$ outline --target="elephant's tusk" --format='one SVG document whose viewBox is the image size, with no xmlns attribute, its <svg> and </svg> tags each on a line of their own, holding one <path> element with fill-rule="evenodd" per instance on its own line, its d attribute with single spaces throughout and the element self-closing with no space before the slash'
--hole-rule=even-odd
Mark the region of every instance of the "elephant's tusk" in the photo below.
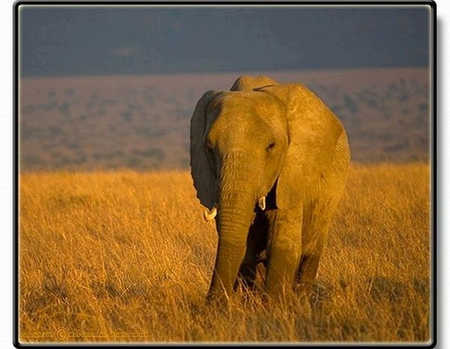
<svg viewBox="0 0 450 349">
<path fill-rule="evenodd" d="M 205 210 L 204 213 L 204 219 L 207 221 L 211 221 L 216 217 L 217 213 L 217 208 L 215 204 L 211 210 Z"/>
<path fill-rule="evenodd" d="M 266 207 L 266 198 L 267 197 L 263 196 L 259 199 L 258 204 L 258 205 L 262 211 L 264 211 Z"/>
</svg>

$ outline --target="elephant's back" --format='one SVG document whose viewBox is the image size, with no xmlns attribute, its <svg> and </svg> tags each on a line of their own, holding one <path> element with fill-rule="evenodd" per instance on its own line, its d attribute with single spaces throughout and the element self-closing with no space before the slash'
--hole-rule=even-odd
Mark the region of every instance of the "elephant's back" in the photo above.
<svg viewBox="0 0 450 349">
<path fill-rule="evenodd" d="M 278 85 L 278 83 L 273 79 L 269 77 L 265 76 L 248 76 L 244 75 L 239 77 L 234 83 L 230 90 L 231 91 L 235 91 L 252 90 L 258 88 L 269 86 Z"/>
</svg>

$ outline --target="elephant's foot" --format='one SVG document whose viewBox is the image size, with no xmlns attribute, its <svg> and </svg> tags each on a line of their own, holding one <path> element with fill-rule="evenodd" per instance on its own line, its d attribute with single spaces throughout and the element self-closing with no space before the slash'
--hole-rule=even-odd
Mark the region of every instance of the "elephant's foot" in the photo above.
<svg viewBox="0 0 450 349">
<path fill-rule="evenodd" d="M 210 290 L 206 298 L 206 304 L 212 306 L 216 307 L 223 308 L 227 307 L 230 299 L 229 299 L 228 295 L 224 292 L 219 292 Z"/>
<path fill-rule="evenodd" d="M 307 282 L 295 283 L 293 289 L 296 296 L 301 302 L 306 303 L 310 303 L 312 302 L 313 290 L 313 281 L 309 281 Z"/>
</svg>

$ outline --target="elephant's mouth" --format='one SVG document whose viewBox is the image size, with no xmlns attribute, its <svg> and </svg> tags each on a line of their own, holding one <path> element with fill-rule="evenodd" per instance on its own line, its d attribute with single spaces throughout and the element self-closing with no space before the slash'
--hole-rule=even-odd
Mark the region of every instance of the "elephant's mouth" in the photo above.
<svg viewBox="0 0 450 349">
<path fill-rule="evenodd" d="M 277 209 L 276 202 L 276 186 L 275 184 L 266 196 L 262 196 L 255 205 L 254 211 L 255 213 L 265 211 Z M 205 210 L 203 214 L 205 221 L 211 221 L 217 216 L 218 210 L 218 206 L 216 202 L 210 210 Z"/>
</svg>

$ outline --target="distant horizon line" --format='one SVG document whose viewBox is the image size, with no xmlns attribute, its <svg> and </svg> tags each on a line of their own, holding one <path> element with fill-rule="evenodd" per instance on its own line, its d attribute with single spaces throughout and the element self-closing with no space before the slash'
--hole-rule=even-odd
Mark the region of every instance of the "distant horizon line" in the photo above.
<svg viewBox="0 0 450 349">
<path fill-rule="evenodd" d="M 56 78 L 72 78 L 93 77 L 132 76 L 162 76 L 193 75 L 226 75 L 231 74 L 254 73 L 254 74 L 271 72 L 270 73 L 302 72 L 306 73 L 310 72 L 341 71 L 351 71 L 378 70 L 423 69 L 431 69 L 431 65 L 409 65 L 407 66 L 377 66 L 355 67 L 320 68 L 278 69 L 260 69 L 254 70 L 248 69 L 224 71 L 221 70 L 217 71 L 212 70 L 199 72 L 200 71 L 172 72 L 159 72 L 137 73 L 121 73 L 105 74 L 107 73 L 100 74 L 96 73 L 90 74 L 54 74 L 32 75 L 20 75 L 20 71 L 17 76 L 20 79 Z"/>
</svg>

